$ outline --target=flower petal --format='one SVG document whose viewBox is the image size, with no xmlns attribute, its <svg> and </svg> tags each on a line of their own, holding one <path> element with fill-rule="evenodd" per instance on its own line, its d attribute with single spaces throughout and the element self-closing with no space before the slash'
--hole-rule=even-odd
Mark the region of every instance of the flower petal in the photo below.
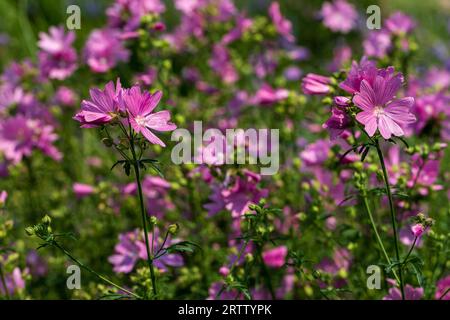
<svg viewBox="0 0 450 320">
<path fill-rule="evenodd" d="M 171 116 L 169 111 L 166 110 L 151 114 L 146 117 L 146 127 L 159 131 L 171 131 L 176 129 L 176 125 L 169 122 Z"/>
</svg>

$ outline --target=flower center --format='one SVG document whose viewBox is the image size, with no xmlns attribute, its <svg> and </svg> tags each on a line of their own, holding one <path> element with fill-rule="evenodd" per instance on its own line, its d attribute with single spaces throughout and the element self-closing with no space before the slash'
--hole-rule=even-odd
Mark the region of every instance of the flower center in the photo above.
<svg viewBox="0 0 450 320">
<path fill-rule="evenodd" d="M 374 109 L 374 113 L 376 117 L 378 117 L 384 114 L 384 110 L 383 107 L 380 106 L 376 106 Z"/>
<path fill-rule="evenodd" d="M 145 117 L 141 116 L 137 116 L 135 119 L 136 123 L 140 126 L 144 126 L 146 125 L 146 121 Z"/>
</svg>

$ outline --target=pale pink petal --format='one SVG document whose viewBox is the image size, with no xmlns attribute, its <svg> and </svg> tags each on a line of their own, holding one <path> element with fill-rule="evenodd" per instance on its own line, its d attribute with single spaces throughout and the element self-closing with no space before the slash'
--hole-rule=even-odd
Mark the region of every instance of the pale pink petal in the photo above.
<svg viewBox="0 0 450 320">
<path fill-rule="evenodd" d="M 141 132 L 147 140 L 149 140 L 151 143 L 160 145 L 160 146 L 164 147 L 166 146 L 162 140 L 161 140 L 149 130 L 146 128 L 141 128 Z"/>
<path fill-rule="evenodd" d="M 146 117 L 146 127 L 159 131 L 171 131 L 176 129 L 176 125 L 169 122 L 171 116 L 170 115 L 169 111 L 166 110 L 151 114 Z"/>
</svg>

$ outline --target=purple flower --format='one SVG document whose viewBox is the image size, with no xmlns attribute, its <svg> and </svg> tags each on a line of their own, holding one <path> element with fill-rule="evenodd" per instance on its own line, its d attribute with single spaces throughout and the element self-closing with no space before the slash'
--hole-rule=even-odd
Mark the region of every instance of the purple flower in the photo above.
<svg viewBox="0 0 450 320">
<path fill-rule="evenodd" d="M 353 94 L 360 91 L 360 87 L 362 80 L 367 80 L 371 85 L 378 73 L 375 62 L 369 60 L 365 57 L 363 57 L 360 62 L 353 61 L 350 71 L 348 73 L 346 80 L 345 80 L 339 84 L 339 87 L 349 93 Z"/>
<path fill-rule="evenodd" d="M 330 142 L 325 140 L 318 140 L 313 143 L 309 144 L 300 154 L 300 158 L 304 161 L 306 165 L 310 166 L 321 165 L 327 160 L 330 153 Z"/>
<path fill-rule="evenodd" d="M 287 247 L 285 246 L 280 246 L 263 252 L 262 255 L 263 260 L 266 265 L 273 268 L 278 268 L 282 267 L 285 263 L 286 258 L 288 251 Z"/>
<path fill-rule="evenodd" d="M 209 65 L 212 69 L 224 82 L 228 84 L 236 82 L 239 78 L 239 76 L 232 62 L 231 62 L 228 50 L 225 46 L 218 44 L 214 45 L 212 55 L 209 61 Z"/>
<path fill-rule="evenodd" d="M 275 27 L 278 33 L 283 36 L 286 40 L 290 42 L 294 42 L 295 38 L 292 33 L 292 24 L 289 20 L 285 19 L 284 18 L 281 13 L 279 4 L 278 2 L 274 2 L 270 5 L 269 10 L 269 16 L 270 16 Z"/>
<path fill-rule="evenodd" d="M 310 95 L 323 95 L 329 93 L 331 89 L 330 85 L 331 83 L 331 78 L 324 76 L 312 73 L 309 73 L 303 78 L 302 83 L 302 89 L 305 94 Z"/>
<path fill-rule="evenodd" d="M 385 57 L 391 48 L 392 44 L 390 35 L 387 31 L 383 30 L 373 31 L 369 32 L 368 36 L 363 42 L 364 54 L 368 56 L 375 57 L 380 59 Z"/>
<path fill-rule="evenodd" d="M 145 243 L 142 249 L 142 244 L 139 240 L 139 230 L 130 231 L 130 232 L 119 234 L 119 243 L 114 247 L 115 253 L 107 259 L 114 266 L 113 268 L 114 272 L 119 273 L 128 273 L 133 270 L 135 265 L 142 255 L 140 251 L 145 250 Z"/>
<path fill-rule="evenodd" d="M 423 288 L 419 287 L 420 288 L 415 288 L 408 284 L 404 287 L 405 293 L 405 300 L 420 300 L 423 296 L 424 292 Z M 395 287 L 389 289 L 389 294 L 384 297 L 383 296 L 383 300 L 402 300 L 401 292 L 399 288 Z"/>
<path fill-rule="evenodd" d="M 385 25 L 386 29 L 393 34 L 400 35 L 408 34 L 409 33 L 415 28 L 416 24 L 413 19 L 409 16 L 403 13 L 403 12 L 398 11 L 394 13 L 386 20 Z"/>
<path fill-rule="evenodd" d="M 422 224 L 418 223 L 420 224 L 416 224 L 411 227 L 411 231 L 415 237 L 420 237 L 423 233 L 425 230 L 425 228 Z"/>
<path fill-rule="evenodd" d="M 447 290 L 450 289 L 450 275 L 447 276 L 437 281 L 436 287 L 435 298 L 435 299 L 450 300 L 450 291 Z M 446 294 L 445 295 L 445 296 L 442 295 Z"/>
<path fill-rule="evenodd" d="M 5 278 L 6 288 L 9 294 L 10 295 L 14 295 L 13 294 L 22 290 L 25 288 L 25 281 L 23 278 L 22 271 L 17 267 L 15 268 L 14 268 L 11 274 L 9 274 L 5 275 Z M 2 282 L 0 282 L 0 295 L 5 295 L 5 289 Z"/>
<path fill-rule="evenodd" d="M 164 142 L 157 137 L 150 129 L 158 131 L 171 131 L 176 129 L 176 125 L 170 122 L 170 115 L 169 111 L 165 110 L 154 113 L 152 112 L 157 106 L 162 96 L 162 92 L 158 91 L 153 94 L 146 92 L 142 92 L 138 86 L 134 86 L 130 89 L 125 89 L 120 98 L 120 103 L 123 109 L 129 113 L 129 120 L 131 125 L 135 132 L 140 133 L 149 141 L 154 144 L 158 144 L 163 147 L 165 147 Z"/>
<path fill-rule="evenodd" d="M 320 15 L 323 19 L 323 24 L 328 28 L 334 32 L 338 32 L 347 33 L 355 27 L 358 17 L 357 11 L 355 10 L 354 6 L 350 4 L 344 0 L 336 0 L 331 3 L 326 1 L 321 8 Z"/>
<path fill-rule="evenodd" d="M 212 202 L 207 204 L 204 206 L 208 211 L 209 216 L 215 215 L 221 210 L 226 209 L 231 212 L 233 218 L 239 218 L 247 211 L 250 204 L 259 202 L 261 198 L 266 197 L 268 193 L 268 189 L 259 189 L 257 186 L 261 178 L 259 175 L 248 170 L 244 170 L 243 177 L 237 176 L 233 184 L 229 186 L 217 186 L 213 188 L 213 192 L 209 198 Z"/>
<path fill-rule="evenodd" d="M 108 23 L 111 28 L 122 28 L 125 32 L 134 31 L 141 25 L 141 18 L 145 15 L 154 13 L 159 14 L 165 12 L 165 5 L 159 0 L 117 0 L 113 5 L 106 10 L 106 14 L 108 17 Z"/>
<path fill-rule="evenodd" d="M 77 98 L 77 97 L 73 90 L 65 86 L 60 86 L 62 87 L 59 87 L 55 95 L 54 99 L 56 103 L 61 105 L 64 106 L 72 106 L 74 105 Z"/>
<path fill-rule="evenodd" d="M 351 119 L 343 109 L 339 107 L 333 107 L 331 111 L 332 113 L 331 117 L 323 124 L 323 128 L 329 130 L 331 140 L 335 140 L 339 136 L 350 126 Z"/>
<path fill-rule="evenodd" d="M 72 45 L 75 39 L 75 33 L 71 31 L 65 34 L 63 27 L 50 27 L 49 34 L 43 33 L 44 32 L 39 33 L 39 38 L 38 45 L 41 50 L 39 53 L 39 64 L 42 76 L 54 79 L 63 80 L 72 74 L 77 67 L 76 63 L 77 57 L 76 52 Z"/>
<path fill-rule="evenodd" d="M 381 76 L 377 76 L 372 87 L 367 80 L 362 80 L 360 90 L 353 98 L 353 102 L 363 111 L 357 114 L 356 119 L 365 126 L 365 129 L 370 136 L 374 135 L 378 128 L 384 139 L 390 139 L 392 135 L 397 136 L 401 136 L 405 134 L 401 126 L 416 122 L 416 117 L 409 111 L 414 103 L 414 98 L 408 97 L 398 99 L 394 99 L 395 96 L 402 83 L 403 77 L 399 72 L 395 76 L 391 73 L 384 78 Z"/>
<path fill-rule="evenodd" d="M 26 258 L 26 264 L 29 269 L 30 273 L 33 277 L 41 277 L 46 275 L 48 271 L 48 265 L 46 261 L 40 256 L 36 250 L 30 250 L 27 255 Z"/>
<path fill-rule="evenodd" d="M 0 193 L 0 206 L 3 207 L 6 202 L 7 198 L 8 198 L 8 194 L 7 191 L 3 190 Z"/>
<path fill-rule="evenodd" d="M 20 162 L 24 156 L 30 156 L 33 149 L 33 137 L 34 133 L 29 124 L 28 120 L 23 116 L 19 115 L 14 117 L 8 118 L 0 122 L 0 151 L 8 161 L 11 161 L 14 165 Z"/>
<path fill-rule="evenodd" d="M 236 19 L 236 26 L 223 36 L 221 42 L 222 45 L 227 45 L 233 42 L 241 37 L 245 31 L 246 31 L 251 27 L 253 23 L 251 19 L 248 18 L 243 15 L 239 15 Z"/>
<path fill-rule="evenodd" d="M 90 89 L 90 94 L 91 100 L 83 100 L 81 103 L 81 111 L 72 118 L 82 123 L 81 128 L 91 128 L 100 126 L 109 122 L 118 116 L 119 111 L 118 98 L 122 91 L 120 80 L 117 78 L 117 83 L 115 88 L 113 81 L 107 83 L 104 90 L 101 90 L 97 88 Z"/>
<path fill-rule="evenodd" d="M 92 31 L 86 43 L 84 54 L 85 60 L 93 72 L 103 73 L 108 71 L 116 66 L 119 61 L 125 62 L 128 61 L 129 56 L 129 52 L 123 45 L 119 38 L 119 34 L 117 31 L 110 29 L 98 29 L 93 31 Z"/>
</svg>

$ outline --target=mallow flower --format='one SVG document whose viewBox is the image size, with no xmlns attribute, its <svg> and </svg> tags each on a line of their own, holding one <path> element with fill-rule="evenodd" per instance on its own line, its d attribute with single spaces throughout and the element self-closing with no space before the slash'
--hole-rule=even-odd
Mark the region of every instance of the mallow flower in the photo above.
<svg viewBox="0 0 450 320">
<path fill-rule="evenodd" d="M 164 142 L 157 137 L 151 130 L 162 131 L 171 131 L 176 129 L 176 125 L 170 122 L 171 115 L 170 115 L 169 111 L 165 110 L 154 113 L 153 112 L 162 97 L 162 91 L 157 91 L 151 95 L 149 92 L 141 92 L 141 89 L 137 86 L 133 86 L 132 88 L 124 90 L 119 99 L 121 107 L 128 112 L 131 126 L 135 132 L 140 133 L 150 142 L 165 147 Z"/>
<path fill-rule="evenodd" d="M 403 136 L 404 132 L 402 126 L 416 122 L 416 117 L 409 111 L 414 103 L 414 97 L 406 97 L 398 99 L 394 99 L 396 93 L 399 89 L 402 83 L 403 78 L 400 72 L 394 75 L 388 71 L 385 76 L 377 75 L 372 86 L 366 79 L 361 81 L 360 91 L 354 96 L 353 101 L 355 105 L 359 107 L 363 111 L 356 115 L 356 119 L 365 126 L 365 131 L 372 137 L 378 129 L 383 138 L 390 139 L 392 135 L 397 136 Z"/>
</svg>

